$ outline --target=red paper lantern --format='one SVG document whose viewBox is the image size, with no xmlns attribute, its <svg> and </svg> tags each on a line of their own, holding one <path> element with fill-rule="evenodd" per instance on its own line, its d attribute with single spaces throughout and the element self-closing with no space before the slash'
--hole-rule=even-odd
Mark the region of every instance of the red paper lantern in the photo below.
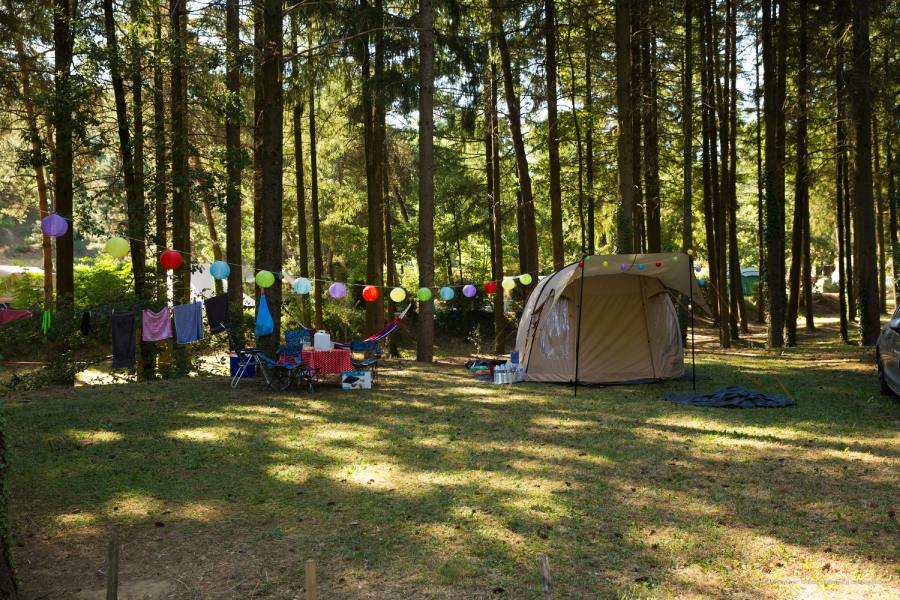
<svg viewBox="0 0 900 600">
<path fill-rule="evenodd" d="M 364 287 L 362 294 L 364 300 L 368 302 L 373 302 L 377 300 L 379 296 L 379 291 L 377 287 L 370 285 Z"/>
<path fill-rule="evenodd" d="M 167 249 L 160 254 L 160 263 L 165 269 L 172 270 L 177 269 L 182 263 L 181 253 L 175 250 Z"/>
<path fill-rule="evenodd" d="M 661 267 L 662 263 L 660 261 L 656 261 L 658 262 L 655 262 L 655 266 L 657 267 Z"/>
<path fill-rule="evenodd" d="M 489 281 L 484 284 L 484 290 L 486 294 L 493 294 L 496 292 L 497 288 L 497 283 L 493 281 Z"/>
</svg>

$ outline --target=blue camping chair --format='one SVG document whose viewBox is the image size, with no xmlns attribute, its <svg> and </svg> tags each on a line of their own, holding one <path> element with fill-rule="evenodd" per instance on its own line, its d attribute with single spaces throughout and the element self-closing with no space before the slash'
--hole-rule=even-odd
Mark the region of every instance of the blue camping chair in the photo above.
<svg viewBox="0 0 900 600">
<path fill-rule="evenodd" d="M 355 370 L 367 370 L 372 372 L 372 378 L 373 386 L 377 381 L 378 365 L 382 354 L 378 340 L 367 340 L 365 341 L 354 341 L 350 342 L 350 347 L 351 353 L 358 353 L 364 356 L 360 359 L 351 359 Z"/>
<path fill-rule="evenodd" d="M 285 331 L 286 343 L 279 346 L 276 352 L 276 361 L 266 357 L 262 359 L 272 371 L 274 376 L 270 387 L 276 388 L 280 391 L 284 391 L 293 384 L 305 385 L 310 392 L 314 391 L 314 380 L 315 372 L 302 362 L 302 344 L 310 342 L 312 330 L 308 329 Z"/>
</svg>

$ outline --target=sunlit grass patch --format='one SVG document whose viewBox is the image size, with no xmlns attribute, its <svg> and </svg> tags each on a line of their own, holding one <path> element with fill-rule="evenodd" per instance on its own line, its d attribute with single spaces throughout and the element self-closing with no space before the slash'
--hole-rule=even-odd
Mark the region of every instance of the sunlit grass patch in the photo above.
<svg viewBox="0 0 900 600">
<path fill-rule="evenodd" d="M 900 403 L 878 396 L 866 351 L 813 339 L 808 346 L 777 353 L 745 347 L 729 353 L 703 351 L 699 365 L 701 390 L 734 383 L 776 393 L 787 387 L 799 405 L 786 410 L 721 410 L 679 406 L 661 401 L 664 391 L 690 389 L 690 382 L 580 389 L 549 385 L 492 386 L 475 383 L 462 367 L 407 364 L 382 370 L 382 385 L 370 392 L 345 392 L 323 384 L 316 393 L 270 393 L 251 380 L 231 391 L 224 376 L 38 392 L 4 407 L 11 453 L 10 500 L 17 559 L 29 596 L 94 589 L 109 530 L 117 526 L 126 545 L 122 563 L 128 578 L 168 577 L 184 597 L 296 598 L 306 558 L 316 558 L 324 597 L 340 599 L 436 598 L 541 598 L 535 555 L 548 554 L 559 598 L 795 598 L 800 592 L 853 597 L 900 595 L 897 474 L 900 467 Z"/>
</svg>

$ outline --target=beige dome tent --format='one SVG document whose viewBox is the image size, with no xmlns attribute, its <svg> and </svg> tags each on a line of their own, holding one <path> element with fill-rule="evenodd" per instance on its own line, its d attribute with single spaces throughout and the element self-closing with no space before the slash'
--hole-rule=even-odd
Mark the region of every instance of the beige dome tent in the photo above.
<svg viewBox="0 0 900 600">
<path fill-rule="evenodd" d="M 581 383 L 608 383 L 648 381 L 681 377 L 684 373 L 684 355 L 679 323 L 669 290 L 680 292 L 705 309 L 706 304 L 694 275 L 690 258 L 686 254 L 662 253 L 658 254 L 590 256 L 581 263 L 572 264 L 540 280 L 525 305 L 517 332 L 517 347 L 529 381 Z"/>
</svg>

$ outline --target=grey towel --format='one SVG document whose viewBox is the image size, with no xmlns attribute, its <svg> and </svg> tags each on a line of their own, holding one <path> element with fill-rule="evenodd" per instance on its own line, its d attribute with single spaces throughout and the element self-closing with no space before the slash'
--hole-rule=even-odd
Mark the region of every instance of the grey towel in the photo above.
<svg viewBox="0 0 900 600">
<path fill-rule="evenodd" d="M 113 313 L 111 319 L 112 351 L 112 368 L 117 369 L 134 367 L 136 350 L 135 341 L 135 312 L 123 312 L 121 313 Z"/>
<path fill-rule="evenodd" d="M 188 304 L 173 306 L 173 313 L 176 331 L 176 340 L 178 344 L 186 344 L 202 340 L 204 336 L 203 328 L 202 309 L 202 302 L 199 301 Z"/>
<path fill-rule="evenodd" d="M 739 408 L 751 408 L 760 407 L 777 408 L 794 406 L 795 402 L 783 396 L 763 393 L 736 386 L 727 386 L 711 392 L 692 392 L 678 393 L 672 392 L 664 394 L 664 399 L 672 402 L 697 406 Z"/>
</svg>

